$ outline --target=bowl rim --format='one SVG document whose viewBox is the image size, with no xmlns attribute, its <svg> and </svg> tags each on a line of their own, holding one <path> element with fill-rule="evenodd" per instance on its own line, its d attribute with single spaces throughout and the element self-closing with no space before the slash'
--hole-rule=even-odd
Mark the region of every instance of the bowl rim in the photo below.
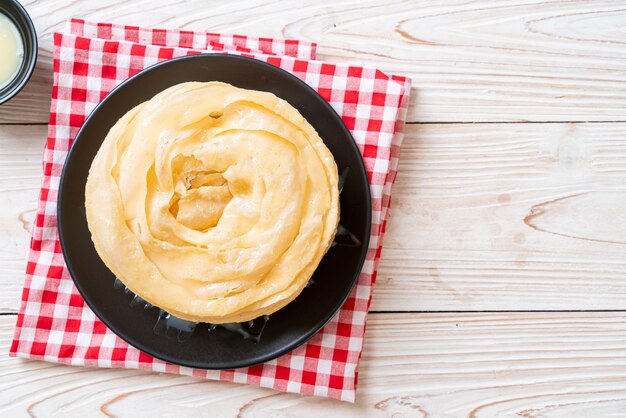
<svg viewBox="0 0 626 418">
<path fill-rule="evenodd" d="M 18 94 L 30 80 L 35 68 L 38 55 L 38 44 L 37 33 L 31 18 L 25 8 L 16 0 L 7 0 L 7 4 L 0 5 L 0 13 L 8 17 L 17 27 L 24 45 L 25 53 L 27 43 L 31 48 L 31 52 L 23 58 L 22 66 L 18 71 L 17 75 L 4 88 L 0 89 L 0 105 L 6 103 Z M 17 14 L 23 18 L 24 25 L 14 17 Z M 30 39 L 28 39 L 24 31 L 28 32 Z M 16 13 L 12 13 L 15 9 Z"/>
</svg>

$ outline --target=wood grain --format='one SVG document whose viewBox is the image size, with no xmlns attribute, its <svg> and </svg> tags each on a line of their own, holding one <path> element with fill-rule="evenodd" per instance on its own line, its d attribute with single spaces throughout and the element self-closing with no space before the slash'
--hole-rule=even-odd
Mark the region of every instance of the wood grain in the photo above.
<svg viewBox="0 0 626 418">
<path fill-rule="evenodd" d="M 626 203 L 626 136 L 620 123 L 596 123 L 592 124 L 432 124 L 410 126 L 403 149 L 388 229 L 372 308 L 377 311 L 433 311 L 626 309 L 626 213 L 622 210 Z M 17 312 L 32 219 L 35 210 L 41 171 L 40 158 L 46 132 L 45 126 L 0 126 L 0 197 L 4 203 L 0 208 L 0 223 L 4 233 L 0 235 L 0 310 Z"/>
<path fill-rule="evenodd" d="M 27 259 L 33 220 L 35 215 L 42 174 L 42 156 L 47 130 L 45 126 L 0 126 L 0 312 L 16 312 L 19 305 Z"/>
<path fill-rule="evenodd" d="M 74 0 L 24 0 L 38 30 L 40 43 L 40 57 L 34 77 L 22 94 L 0 109 L 0 123 L 47 123 L 52 77 L 52 33 L 61 29 L 65 20 L 72 16 L 138 25 L 231 32 L 260 36 L 282 36 L 319 42 L 320 58 L 340 62 L 372 66 L 411 77 L 414 84 L 409 120 L 425 122 L 494 121 L 626 121 L 626 51 L 623 30 L 626 9 L 622 1 L 449 1 L 445 2 L 415 1 L 302 1 L 296 8 L 291 1 L 260 2 L 251 0 L 235 2 L 196 0 L 157 2 L 153 0 L 112 0 L 93 2 Z"/>
<path fill-rule="evenodd" d="M 619 416 L 616 412 L 626 409 L 626 324 L 623 313 L 600 313 L 500 314 L 370 314 L 365 347 L 360 368 L 356 405 L 320 398 L 306 397 L 247 386 L 131 370 L 111 370 L 61 366 L 42 362 L 8 358 L 7 353 L 15 316 L 0 316 L 0 415 L 13 417 L 28 413 L 32 416 L 84 417 L 97 414 L 115 417 L 185 416 L 252 417 L 317 417 L 321 416 L 370 417 L 523 417 Z"/>
<path fill-rule="evenodd" d="M 621 124 L 473 124 L 469 125 L 430 125 L 412 126 L 403 148 L 397 181 L 394 189 L 391 215 L 372 306 L 374 310 L 495 310 L 624 309 L 626 305 L 626 214 L 623 210 L 626 200 L 626 135 Z"/>
</svg>

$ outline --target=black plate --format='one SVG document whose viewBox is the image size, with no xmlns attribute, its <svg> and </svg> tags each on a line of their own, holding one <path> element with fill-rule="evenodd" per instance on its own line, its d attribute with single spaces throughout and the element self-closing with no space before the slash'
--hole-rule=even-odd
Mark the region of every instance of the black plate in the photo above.
<svg viewBox="0 0 626 418">
<path fill-rule="evenodd" d="M 96 315 L 115 333 L 130 344 L 155 357 L 173 363 L 196 368 L 217 369 L 245 367 L 273 359 L 294 349 L 306 341 L 322 328 L 345 301 L 356 281 L 366 256 L 371 224 L 371 204 L 369 186 L 363 162 L 353 138 L 340 118 L 327 102 L 311 88 L 293 75 L 269 64 L 249 58 L 218 54 L 204 54 L 174 59 L 149 67 L 116 87 L 92 112 L 77 135 L 66 161 L 61 178 L 58 202 L 58 228 L 65 261 L 79 291 Z M 134 106 L 148 100 L 161 91 L 173 85 L 188 81 L 215 81 L 227 82 L 242 88 L 269 91 L 288 101 L 314 126 L 334 156 L 340 172 L 346 168 L 350 169 L 340 198 L 341 223 L 363 243 L 360 247 L 335 246 L 329 250 L 313 276 L 314 284 L 305 289 L 293 302 L 270 317 L 259 343 L 244 339 L 238 334 L 219 328 L 212 331 L 200 324 L 190 338 L 183 342 L 153 332 L 159 313 L 157 308 L 144 310 L 141 306 L 129 306 L 133 296 L 114 287 L 114 276 L 99 258 L 91 240 L 84 212 L 85 183 L 91 163 L 107 133 L 117 120 Z"/>
</svg>

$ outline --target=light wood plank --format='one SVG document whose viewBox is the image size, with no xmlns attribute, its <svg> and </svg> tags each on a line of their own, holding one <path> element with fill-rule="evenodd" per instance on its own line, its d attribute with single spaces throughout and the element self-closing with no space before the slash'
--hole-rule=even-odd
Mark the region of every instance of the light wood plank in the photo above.
<svg viewBox="0 0 626 418">
<path fill-rule="evenodd" d="M 626 213 L 622 209 L 626 204 L 626 137 L 621 123 L 597 124 L 479 124 L 410 126 L 404 146 L 372 308 L 381 311 L 394 310 L 493 310 L 626 309 Z M 45 126 L 0 126 L 0 223 L 4 232 L 0 239 L 0 311 L 16 312 L 18 306 L 32 220 L 36 206 L 41 169 L 40 158 L 46 132 Z"/>
<path fill-rule="evenodd" d="M 626 134 L 621 124 L 477 124 L 473 125 L 432 125 L 412 126 L 401 156 L 399 172 L 393 195 L 392 209 L 372 309 L 377 310 L 497 310 L 624 309 L 626 305 L 626 213 L 622 210 L 626 203 Z"/>
<path fill-rule="evenodd" d="M 100 412 L 114 417 L 187 416 L 252 417 L 296 416 L 301 417 L 331 416 L 336 417 L 491 417 L 495 416 L 530 417 L 617 416 L 614 412 L 626 409 L 626 323 L 621 313 L 519 314 L 372 314 L 369 318 L 365 347 L 360 367 L 356 405 L 320 398 L 306 397 L 248 386 L 200 380 L 193 378 L 128 370 L 109 370 L 62 366 L 7 357 L 15 316 L 0 316 L 0 415 L 15 416 L 27 412 L 35 416 L 84 417 Z"/>
<path fill-rule="evenodd" d="M 65 20 L 72 16 L 138 25 L 231 32 L 260 36 L 282 36 L 319 42 L 320 57 L 331 61 L 375 66 L 384 70 L 409 76 L 414 80 L 413 101 L 409 117 L 410 121 L 626 121 L 626 51 L 622 29 L 626 13 L 622 1 L 462 1 L 434 2 L 426 1 L 365 1 L 305 0 L 295 8 L 291 2 L 232 2 L 196 0 L 185 1 L 111 0 L 93 2 L 74 0 L 24 0 L 39 32 L 41 56 L 33 80 L 19 97 L 0 108 L 0 122 L 47 122 L 52 78 L 52 33 L 61 29 Z"/>
<path fill-rule="evenodd" d="M 42 159 L 47 130 L 46 126 L 0 126 L 0 312 L 8 311 L 13 312 L 17 311 L 21 295 L 29 248 L 32 225 L 36 211 L 42 175 Z"/>
</svg>

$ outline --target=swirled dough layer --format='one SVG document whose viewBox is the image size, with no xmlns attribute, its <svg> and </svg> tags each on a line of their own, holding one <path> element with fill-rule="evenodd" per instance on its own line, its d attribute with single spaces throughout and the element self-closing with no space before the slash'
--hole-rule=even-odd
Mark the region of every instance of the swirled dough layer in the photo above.
<svg viewBox="0 0 626 418">
<path fill-rule="evenodd" d="M 243 89 L 219 82 L 190 82 L 173 86 L 129 111 L 111 129 L 92 163 L 86 187 L 86 214 L 95 248 L 107 267 L 132 291 L 150 303 L 184 319 L 213 323 L 242 322 L 277 311 L 298 296 L 306 285 L 333 240 L 339 217 L 337 168 L 332 155 L 312 126 L 290 104 L 270 93 Z"/>
</svg>

